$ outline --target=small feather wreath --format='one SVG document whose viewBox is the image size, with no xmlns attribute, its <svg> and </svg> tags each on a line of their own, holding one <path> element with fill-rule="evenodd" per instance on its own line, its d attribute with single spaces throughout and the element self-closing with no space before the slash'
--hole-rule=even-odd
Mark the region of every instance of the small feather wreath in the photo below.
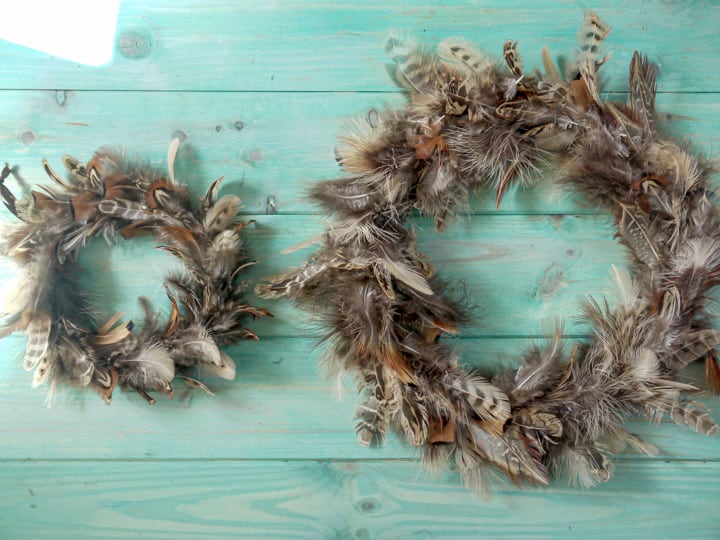
<svg viewBox="0 0 720 540">
<path fill-rule="evenodd" d="M 174 161 L 180 141 L 174 139 L 168 153 L 168 176 L 131 162 L 111 151 L 99 150 L 85 167 L 68 155 L 63 160 L 71 175 L 64 181 L 43 161 L 44 169 L 57 186 L 43 186 L 19 201 L 3 183 L 11 172 L 7 164 L 1 175 L 2 200 L 8 209 L 23 222 L 4 236 L 1 252 L 19 264 L 22 276 L 10 312 L 5 316 L 0 337 L 18 329 L 28 336 L 23 368 L 34 372 L 33 387 L 48 382 L 52 393 L 59 383 L 94 388 L 109 405 L 115 387 L 132 388 L 151 404 L 155 402 L 148 392 L 160 391 L 172 397 L 172 381 L 178 371 L 188 385 L 210 391 L 204 384 L 190 376 L 195 368 L 226 379 L 235 378 L 235 363 L 219 348 L 256 335 L 242 326 L 247 316 L 266 316 L 269 312 L 247 305 L 242 298 L 247 285 L 237 279 L 240 272 L 256 262 L 246 258 L 239 232 L 247 223 L 236 222 L 241 200 L 233 194 L 217 198 L 221 178 L 212 183 L 197 209 L 193 209 L 188 189 L 174 178 Z M 100 324 L 88 295 L 79 285 L 77 255 L 91 237 L 102 236 L 110 243 L 118 232 L 127 240 L 143 233 L 153 233 L 161 243 L 160 248 L 176 256 L 184 266 L 184 272 L 171 274 L 164 280 L 172 311 L 165 325 L 146 299 L 139 299 L 145 314 L 144 325 L 136 332 L 132 322 L 120 323 L 121 313 Z"/>
<path fill-rule="evenodd" d="M 654 113 L 657 67 L 636 52 L 630 65 L 629 103 L 602 101 L 596 70 L 606 61 L 599 49 L 610 29 L 593 13 L 587 14 L 580 33 L 580 52 L 563 77 L 544 48 L 544 73 L 525 73 L 514 41 L 504 44 L 504 66 L 459 40 L 444 41 L 434 54 L 391 38 L 387 48 L 396 65 L 396 80 L 410 93 L 407 106 L 371 115 L 342 140 L 337 159 L 349 176 L 315 185 L 311 196 L 335 217 L 324 237 L 324 245 L 302 268 L 284 273 L 257 287 L 258 294 L 270 298 L 286 296 L 321 314 L 328 326 L 329 360 L 336 368 L 355 372 L 365 401 L 357 409 L 359 440 L 365 445 L 381 441 L 391 426 L 411 444 L 423 448 L 426 464 L 435 469 L 453 459 L 466 485 L 479 493 L 487 490 L 486 472 L 495 466 L 516 482 L 546 485 L 554 473 L 564 474 L 574 483 L 587 486 L 610 479 L 613 468 L 609 456 L 628 447 L 649 454 L 657 450 L 622 428 L 627 417 L 640 414 L 657 423 L 665 414 L 703 434 L 717 434 L 718 427 L 700 405 L 683 397 L 699 389 L 674 380 L 679 370 L 696 359 L 707 358 L 711 372 L 717 374 L 714 349 L 720 338 L 706 309 L 708 293 L 720 280 L 720 223 L 708 180 L 713 167 L 661 133 Z M 519 367 L 488 378 L 458 363 L 456 355 L 437 339 L 441 333 L 455 335 L 466 315 L 460 305 L 446 296 L 444 285 L 414 245 L 414 232 L 406 223 L 413 209 L 433 217 L 440 231 L 456 208 L 467 203 L 468 195 L 492 184 L 497 189 L 497 204 L 511 182 L 526 183 L 551 160 L 561 169 L 565 181 L 603 211 L 615 214 L 617 235 L 628 249 L 633 276 L 616 271 L 622 299 L 614 308 L 588 300 L 582 309 L 593 330 L 592 338 L 567 352 L 558 334 L 548 345 L 530 347 Z"/>
</svg>

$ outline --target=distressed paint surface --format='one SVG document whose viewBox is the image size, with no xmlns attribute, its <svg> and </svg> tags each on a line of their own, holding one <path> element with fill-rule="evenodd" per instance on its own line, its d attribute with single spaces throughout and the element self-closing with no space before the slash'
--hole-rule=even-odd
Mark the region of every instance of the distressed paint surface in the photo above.
<svg viewBox="0 0 720 540">
<path fill-rule="evenodd" d="M 366 449 L 356 444 L 353 426 L 355 395 L 352 379 L 328 380 L 322 376 L 320 332 L 307 315 L 287 303 L 250 299 L 276 315 L 251 325 L 262 341 L 242 343 L 228 351 L 239 363 L 236 382 L 209 380 L 214 398 L 177 385 L 175 399 L 149 407 L 139 396 L 118 392 L 109 408 L 90 392 L 62 391 L 49 410 L 18 361 L 25 339 L 17 334 L 0 341 L 0 538 L 117 538 L 285 538 L 424 539 L 498 537 L 670 537 L 719 538 L 716 503 L 720 496 L 720 438 L 701 437 L 666 420 L 657 426 L 633 420 L 630 429 L 660 448 L 654 458 L 627 455 L 617 458 L 616 476 L 607 484 L 586 492 L 556 480 L 548 489 L 520 489 L 497 480 L 493 498 L 486 502 L 468 495 L 452 470 L 435 477 L 421 472 L 415 450 L 392 436 L 382 448 Z M 184 138 L 175 170 L 197 196 L 217 177 L 225 175 L 223 192 L 241 195 L 248 219 L 258 220 L 245 234 L 250 254 L 261 261 L 246 275 L 249 283 L 302 261 L 313 248 L 283 256 L 280 251 L 321 233 L 325 218 L 303 198 L 308 184 L 339 174 L 332 148 L 351 118 L 404 100 L 386 73 L 383 40 L 391 31 L 433 44 L 448 36 L 461 36 L 499 55 L 505 39 L 518 39 L 526 66 L 538 66 L 540 46 L 548 45 L 555 56 L 571 53 L 583 6 L 568 1 L 538 2 L 347 2 L 162 1 L 121 3 L 114 60 L 107 66 L 93 69 L 0 41 L 0 160 L 16 165 L 25 183 L 45 182 L 40 160 L 45 156 L 58 171 L 63 153 L 87 159 L 98 145 L 120 146 L 161 168 L 172 136 Z M 463 360 L 491 373 L 514 363 L 531 338 L 546 335 L 560 318 L 570 341 L 583 338 L 587 330 L 576 318 L 580 297 L 611 292 L 610 266 L 624 263 L 609 220 L 553 184 L 551 172 L 531 190 L 508 192 L 499 211 L 493 209 L 493 195 L 482 192 L 441 237 L 426 219 L 416 219 L 419 246 L 446 278 L 465 282 L 476 320 L 455 342 Z M 614 27 L 608 42 L 607 90 L 624 93 L 627 61 L 636 47 L 661 64 L 658 105 L 670 130 L 712 156 L 720 150 L 720 78 L 712 67 L 720 56 L 720 4 L 710 1 L 604 1 L 591 6 Z M 108 247 L 95 241 L 82 254 L 85 285 L 97 292 L 100 308 L 108 314 L 123 310 L 138 319 L 137 297 L 144 294 L 168 313 L 161 279 L 173 262 L 144 240 Z M 701 398 L 720 419 L 720 399 L 706 396 Z M 8 284 L 13 269 L 2 262 L 0 278 Z M 686 377 L 699 381 L 702 366 L 692 366 Z M 15 180 L 7 181 L 11 190 L 23 189 Z"/>
<path fill-rule="evenodd" d="M 720 465 L 715 462 L 666 462 L 640 463 L 629 460 L 619 463 L 616 480 L 593 491 L 591 496 L 578 496 L 574 488 L 560 486 L 518 494 L 515 486 L 498 483 L 493 499 L 485 501 L 469 498 L 452 473 L 434 477 L 417 472 L 417 464 L 405 461 L 260 461 L 132 462 L 64 462 L 0 463 L 0 472 L 12 487 L 0 493 L 0 501 L 6 511 L 0 517 L 0 533 L 32 527 L 32 539 L 56 539 L 60 530 L 69 537 L 68 523 L 83 524 L 72 528 L 72 538 L 180 538 L 184 539 L 279 538 L 414 540 L 440 538 L 667 538 L 716 537 L 717 527 L 707 516 L 713 513 L 720 481 Z"/>
</svg>

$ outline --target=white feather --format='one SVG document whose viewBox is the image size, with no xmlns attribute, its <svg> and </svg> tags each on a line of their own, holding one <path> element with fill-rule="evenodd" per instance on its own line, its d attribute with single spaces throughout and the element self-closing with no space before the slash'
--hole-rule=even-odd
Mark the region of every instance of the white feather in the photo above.
<svg viewBox="0 0 720 540">
<path fill-rule="evenodd" d="M 216 376 L 228 380 L 234 380 L 236 375 L 236 367 L 234 362 L 231 357 L 224 352 L 220 351 L 219 353 L 221 358 L 219 365 L 204 363 L 199 364 L 198 367 L 201 371 L 212 376 Z"/>
<path fill-rule="evenodd" d="M 611 266 L 611 270 L 614 280 L 618 287 L 616 296 L 621 305 L 628 309 L 633 306 L 640 295 L 640 285 L 630 274 L 627 270 L 619 268 L 613 264 Z"/>
<path fill-rule="evenodd" d="M 168 351 L 163 347 L 159 345 L 152 345 L 144 349 L 134 358 L 123 360 L 124 363 L 135 363 L 141 371 L 146 381 L 153 381 L 158 380 L 168 382 L 174 378 L 175 370 L 174 363 Z"/>
<path fill-rule="evenodd" d="M 673 260 L 673 266 L 676 272 L 682 272 L 691 268 L 711 268 L 717 265 L 720 260 L 720 242 L 712 238 L 705 237 L 688 239 L 685 244 L 680 248 L 678 253 Z"/>
<path fill-rule="evenodd" d="M 428 295 L 432 295 L 433 291 L 426 279 L 416 270 L 402 263 L 396 262 L 388 258 L 383 258 L 382 261 L 383 266 L 397 279 L 421 293 Z"/>
<path fill-rule="evenodd" d="M 187 341 L 183 341 L 180 345 L 183 354 L 187 356 L 195 356 L 200 363 L 209 364 L 217 366 L 221 366 L 223 362 L 222 354 L 213 340 L 206 330 L 200 326 L 196 326 L 195 329 L 196 330 L 195 339 Z"/>
<path fill-rule="evenodd" d="M 181 141 L 177 138 L 173 138 L 169 146 L 167 155 L 169 179 L 172 184 L 176 183 L 174 168 L 174 165 L 179 147 Z"/>
<path fill-rule="evenodd" d="M 652 350 L 643 347 L 636 350 L 632 364 L 632 370 L 635 378 L 641 381 L 647 381 L 656 378 L 658 375 L 658 358 Z"/>
</svg>

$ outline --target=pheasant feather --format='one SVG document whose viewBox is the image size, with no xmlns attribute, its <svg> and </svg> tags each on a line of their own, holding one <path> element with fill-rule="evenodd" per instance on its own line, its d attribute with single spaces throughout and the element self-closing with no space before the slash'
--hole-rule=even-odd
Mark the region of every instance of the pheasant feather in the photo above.
<svg viewBox="0 0 720 540">
<path fill-rule="evenodd" d="M 198 368 L 225 378 L 235 378 L 235 362 L 218 348 L 257 336 L 243 326 L 247 318 L 270 314 L 246 304 L 243 298 L 244 285 L 238 279 L 239 272 L 254 262 L 247 259 L 239 232 L 243 225 L 237 219 L 241 206 L 239 198 L 231 194 L 217 199 L 219 180 L 212 184 L 198 209 L 193 208 L 188 190 L 175 178 L 174 163 L 180 142 L 173 140 L 168 152 L 169 179 L 158 172 L 131 162 L 117 153 L 100 149 L 86 166 L 67 156 L 63 160 L 71 175 L 64 181 L 43 161 L 44 170 L 55 184 L 18 200 L 3 183 L 12 171 L 6 166 L 0 178 L 4 205 L 21 221 L 3 242 L 2 253 L 15 260 L 21 270 L 23 284 L 5 318 L 3 335 L 15 330 L 23 331 L 28 337 L 23 367 L 34 372 L 33 386 L 49 383 L 52 389 L 62 382 L 81 387 L 94 387 L 108 404 L 115 386 L 132 388 L 153 404 L 149 391 L 171 395 L 174 375 Z M 152 233 L 163 243 L 161 247 L 181 260 L 186 270 L 165 279 L 172 308 L 170 318 L 164 329 L 147 301 L 141 299 L 146 321 L 140 326 L 121 321 L 122 313 L 103 322 L 77 281 L 78 272 L 77 255 L 91 237 L 102 236 L 111 242 L 118 232 L 127 239 L 143 233 Z"/>
<path fill-rule="evenodd" d="M 667 414 L 679 423 L 709 435 L 719 430 L 708 414 L 683 396 L 698 390 L 675 379 L 687 363 L 708 357 L 717 371 L 715 348 L 720 339 L 706 306 L 720 275 L 720 221 L 709 183 L 712 166 L 660 132 L 654 108 L 658 68 L 636 52 L 630 64 L 630 95 L 627 103 L 603 101 L 601 84 L 602 46 L 611 29 L 595 14 L 589 11 L 581 28 L 579 50 L 562 77 L 546 48 L 542 54 L 545 73 L 525 71 L 516 42 L 504 44 L 504 66 L 464 42 L 448 39 L 434 53 L 393 37 L 387 44 L 397 82 L 410 94 L 406 106 L 372 114 L 373 122 L 360 123 L 340 141 L 337 160 L 349 176 L 314 186 L 310 195 L 334 217 L 321 248 L 302 269 L 288 271 L 256 288 L 260 296 L 286 296 L 321 314 L 328 327 L 328 362 L 355 373 L 365 400 L 358 408 L 358 433 L 362 443 L 379 442 L 392 427 L 412 445 L 424 448 L 425 462 L 431 469 L 453 460 L 466 485 L 476 492 L 487 491 L 486 468 L 495 466 L 514 481 L 545 485 L 555 472 L 584 487 L 612 477 L 612 453 L 629 447 L 652 454 L 654 447 L 623 430 L 624 421 L 638 415 L 655 422 Z M 565 183 L 582 193 L 595 206 L 616 216 L 617 234 L 627 249 L 634 275 L 617 275 L 622 299 L 613 309 L 606 302 L 586 301 L 583 311 L 593 330 L 591 339 L 568 352 L 559 335 L 546 346 L 532 346 L 517 369 L 500 373 L 489 380 L 462 366 L 454 353 L 438 339 L 443 334 L 454 334 L 467 316 L 462 306 L 450 299 L 430 263 L 415 249 L 410 217 L 413 211 L 433 217 L 438 231 L 446 227 L 452 214 L 466 205 L 470 194 L 492 186 L 498 206 L 509 184 L 531 182 L 548 163 L 560 167 Z"/>
</svg>

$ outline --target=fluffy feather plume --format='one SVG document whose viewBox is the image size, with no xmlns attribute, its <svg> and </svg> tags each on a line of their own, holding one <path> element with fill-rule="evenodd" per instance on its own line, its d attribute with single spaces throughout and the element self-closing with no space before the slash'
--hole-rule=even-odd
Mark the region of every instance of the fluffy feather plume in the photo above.
<svg viewBox="0 0 720 540">
<path fill-rule="evenodd" d="M 28 338 L 23 367 L 34 372 L 33 386 L 48 383 L 52 389 L 61 381 L 80 387 L 94 387 L 108 404 L 116 386 L 133 388 L 151 403 L 155 402 L 148 392 L 158 391 L 172 396 L 172 381 L 177 371 L 184 373 L 200 369 L 211 374 L 231 379 L 235 377 L 235 362 L 218 348 L 257 335 L 243 326 L 246 318 L 270 314 L 243 302 L 245 286 L 238 278 L 240 272 L 255 262 L 247 259 L 239 233 L 244 224 L 236 219 L 241 206 L 239 198 L 231 194 L 217 199 L 220 180 L 212 184 L 198 209 L 193 208 L 187 188 L 176 180 L 173 166 L 180 142 L 173 140 L 168 152 L 169 180 L 159 172 L 128 161 L 117 153 L 100 149 L 86 166 L 67 156 L 63 160 L 70 173 L 68 180 L 61 179 L 44 160 L 44 169 L 55 185 L 18 200 L 3 183 L 12 172 L 6 165 L 0 180 L 4 205 L 22 222 L 3 240 L 2 253 L 16 261 L 21 271 L 21 286 L 6 314 L 2 336 L 14 330 L 24 331 Z M 180 259 L 186 271 L 165 279 L 172 310 L 167 325 L 159 325 L 159 315 L 141 298 L 146 321 L 139 329 L 131 322 L 121 322 L 122 313 L 103 322 L 96 319 L 96 311 L 78 284 L 77 254 L 92 236 L 102 236 L 110 241 L 119 233 L 126 238 L 149 232 L 162 242 L 161 247 Z M 207 388 L 196 380 L 198 388 Z"/>
<path fill-rule="evenodd" d="M 425 464 L 435 469 L 453 458 L 465 483 L 476 492 L 486 491 L 486 468 L 497 467 L 514 481 L 545 485 L 554 471 L 585 487 L 608 480 L 613 473 L 611 454 L 627 447 L 652 454 L 655 448 L 622 429 L 625 419 L 638 414 L 656 422 L 665 414 L 707 435 L 719 429 L 706 412 L 682 396 L 697 389 L 674 380 L 678 371 L 692 360 L 709 357 L 709 374 L 718 371 L 714 349 L 720 339 L 705 308 L 709 292 L 720 278 L 720 221 L 708 183 L 711 167 L 659 132 L 654 109 L 657 67 L 636 52 L 630 66 L 630 98 L 628 104 L 602 101 L 598 69 L 607 59 L 601 48 L 610 28 L 590 11 L 581 29 L 579 52 L 562 77 L 546 48 L 542 52 L 545 73 L 525 73 L 516 41 L 504 44 L 504 66 L 464 42 L 448 39 L 434 53 L 392 37 L 387 44 L 396 81 L 409 92 L 409 103 L 398 109 L 371 114 L 342 139 L 336 156 L 349 176 L 314 186 L 310 194 L 334 217 L 322 247 L 304 267 L 278 275 L 256 289 L 266 297 L 286 296 L 323 315 L 328 328 L 328 362 L 356 374 L 364 401 L 358 408 L 358 435 L 363 445 L 381 441 L 390 427 L 425 451 Z M 406 222 L 413 210 L 434 217 L 437 229 L 444 229 L 452 215 L 477 190 L 493 186 L 498 205 L 506 188 L 514 182 L 526 183 L 549 161 L 563 168 L 565 181 L 601 209 L 616 215 L 618 236 L 629 252 L 634 276 L 615 271 L 621 299 L 613 309 L 604 302 L 587 301 L 583 310 L 594 331 L 592 339 L 567 351 L 559 335 L 546 346 L 531 347 L 518 367 L 487 380 L 460 366 L 455 355 L 437 338 L 456 333 L 465 316 L 462 307 L 448 297 L 429 263 L 415 250 L 413 230 Z"/>
</svg>

